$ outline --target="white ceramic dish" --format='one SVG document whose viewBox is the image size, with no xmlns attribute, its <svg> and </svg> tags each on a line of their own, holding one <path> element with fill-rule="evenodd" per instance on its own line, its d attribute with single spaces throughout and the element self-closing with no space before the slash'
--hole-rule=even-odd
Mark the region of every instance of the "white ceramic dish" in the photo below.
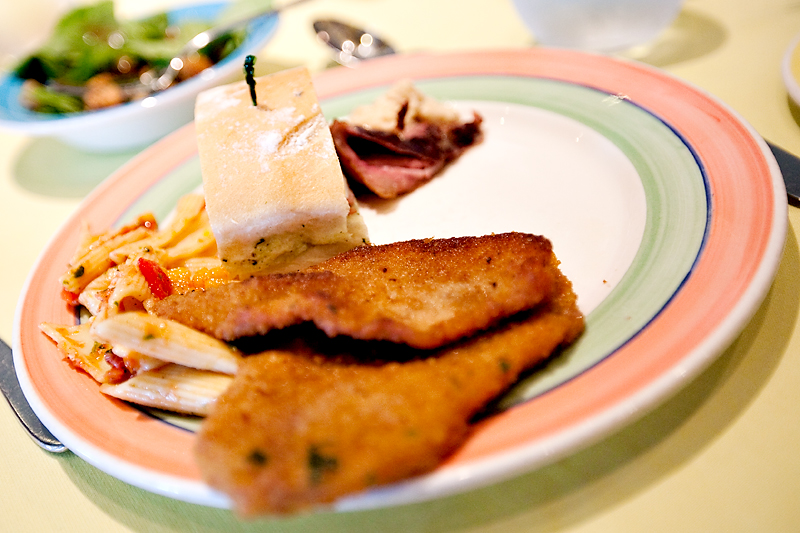
<svg viewBox="0 0 800 533">
<path fill-rule="evenodd" d="M 0 128 L 5 128 L 37 136 L 52 136 L 82 150 L 97 152 L 121 151 L 144 147 L 192 120 L 195 100 L 198 93 L 213 86 L 229 81 L 242 70 L 244 57 L 248 54 L 258 52 L 268 41 L 277 29 L 278 15 L 256 20 L 248 26 L 246 39 L 237 49 L 217 64 L 198 75 L 169 89 L 144 99 L 101 110 L 59 115 L 49 115 L 28 110 L 20 105 L 19 96 L 22 80 L 10 74 L 0 77 Z M 188 19 L 213 20 L 226 4 L 215 3 L 184 7 L 168 12 L 171 21 L 178 21 Z"/>
<path fill-rule="evenodd" d="M 399 200 L 364 202 L 362 208 L 373 240 L 378 243 L 410 238 L 443 237 L 515 230 L 550 236 L 565 272 L 573 279 L 587 320 L 587 332 L 552 364 L 519 382 L 498 404 L 504 410 L 477 423 L 472 435 L 454 455 L 432 473 L 338 501 L 336 509 L 360 509 L 402 504 L 436 498 L 495 482 L 551 462 L 595 441 L 644 414 L 699 373 L 734 339 L 756 310 L 770 286 L 782 253 L 788 209 L 781 175 L 766 144 L 736 114 L 715 99 L 659 71 L 609 58 L 559 50 L 537 50 L 395 57 L 368 62 L 362 68 L 327 71 L 314 80 L 327 117 L 340 116 L 381 93 L 394 80 L 413 77 L 424 91 L 485 114 L 487 140 L 426 186 Z M 166 496 L 205 505 L 225 507 L 228 499 L 205 486 L 190 452 L 195 435 L 172 419 L 168 423 L 99 393 L 95 382 L 64 364 L 55 347 L 37 329 L 41 321 L 65 323 L 75 320 L 59 297 L 58 274 L 75 249 L 81 220 L 98 229 L 121 223 L 148 209 L 163 219 L 181 195 L 198 187 L 200 177 L 193 126 L 187 126 L 143 153 L 97 189 L 55 235 L 32 272 L 21 299 L 15 324 L 14 353 L 22 387 L 36 413 L 59 439 L 88 462 L 126 482 Z"/>
</svg>

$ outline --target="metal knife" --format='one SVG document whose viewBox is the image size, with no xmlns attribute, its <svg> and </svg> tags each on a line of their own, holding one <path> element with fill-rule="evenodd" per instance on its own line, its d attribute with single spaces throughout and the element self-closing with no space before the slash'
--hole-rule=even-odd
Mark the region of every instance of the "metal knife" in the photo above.
<svg viewBox="0 0 800 533">
<path fill-rule="evenodd" d="M 37 444 L 49 452 L 60 453 L 67 450 L 66 446 L 50 433 L 30 407 L 21 389 L 14 366 L 12 350 L 4 341 L 0 340 L 0 389 L 14 412 L 22 424 Z"/>
<path fill-rule="evenodd" d="M 769 142 L 767 142 L 774 155 L 782 173 L 787 192 L 788 203 L 796 207 L 800 207 L 800 158 L 781 148 Z"/>
</svg>

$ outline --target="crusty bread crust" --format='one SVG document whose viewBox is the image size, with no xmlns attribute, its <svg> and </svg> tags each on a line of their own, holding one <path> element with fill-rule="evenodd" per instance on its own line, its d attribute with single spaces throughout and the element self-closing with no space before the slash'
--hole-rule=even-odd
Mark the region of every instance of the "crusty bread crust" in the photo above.
<svg viewBox="0 0 800 533">
<path fill-rule="evenodd" d="M 195 113 L 198 146 L 208 213 L 221 258 L 230 272 L 240 277 L 260 272 L 281 270 L 317 245 L 332 245 L 338 251 L 362 244 L 367 235 L 353 233 L 363 229 L 363 224 L 347 223 L 351 208 L 347 198 L 347 189 L 327 123 L 321 112 L 309 73 L 306 68 L 296 68 L 257 78 L 256 87 L 258 105 L 254 106 L 246 82 L 235 83 L 208 90 L 198 96 Z"/>
</svg>

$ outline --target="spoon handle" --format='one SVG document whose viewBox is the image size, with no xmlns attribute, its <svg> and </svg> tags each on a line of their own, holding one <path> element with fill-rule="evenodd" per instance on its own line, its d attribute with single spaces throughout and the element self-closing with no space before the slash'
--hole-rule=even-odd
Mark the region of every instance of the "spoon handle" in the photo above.
<svg viewBox="0 0 800 533">
<path fill-rule="evenodd" d="M 4 341 L 0 340 L 0 389 L 17 417 L 36 443 L 45 450 L 55 453 L 60 453 L 67 450 L 66 446 L 50 433 L 33 411 L 27 401 L 21 389 L 14 366 L 12 350 Z"/>
</svg>

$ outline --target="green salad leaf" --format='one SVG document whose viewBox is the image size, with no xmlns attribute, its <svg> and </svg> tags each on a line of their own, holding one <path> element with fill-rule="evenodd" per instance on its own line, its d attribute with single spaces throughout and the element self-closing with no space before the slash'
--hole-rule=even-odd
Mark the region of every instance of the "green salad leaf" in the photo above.
<svg viewBox="0 0 800 533">
<path fill-rule="evenodd" d="M 104 1 L 94 5 L 77 8 L 67 13 L 57 24 L 51 36 L 40 49 L 22 62 L 15 73 L 20 77 L 34 80 L 44 83 L 51 79 L 70 84 L 80 84 L 85 82 L 95 73 L 108 70 L 121 54 L 109 44 L 109 37 L 115 32 L 119 32 L 120 26 L 114 15 L 113 1 Z"/>
<path fill-rule="evenodd" d="M 160 13 L 140 20 L 120 21 L 115 17 L 113 0 L 103 0 L 95 4 L 76 8 L 63 15 L 45 44 L 22 61 L 14 71 L 19 78 L 37 81 L 36 91 L 29 89 L 36 84 L 26 84 L 24 99 L 36 111 L 64 113 L 77 111 L 82 99 L 71 96 L 47 94 L 55 92 L 48 84 L 79 86 L 101 73 L 109 73 L 120 84 L 133 79 L 146 69 L 166 67 L 171 58 L 177 56 L 184 45 L 195 35 L 209 28 L 209 21 L 189 20 L 171 26 L 166 13 Z M 213 64 L 223 58 L 240 44 L 244 37 L 244 31 L 231 34 L 219 39 L 201 51 Z M 238 0 L 220 15 L 220 20 L 226 20 L 244 4 L 251 8 L 256 4 L 262 9 L 269 6 L 272 0 Z"/>
<path fill-rule="evenodd" d="M 39 111 L 47 113 L 62 113 L 77 112 L 83 110 L 83 103 L 81 99 L 77 97 L 49 90 L 44 85 L 33 85 L 26 90 L 25 97 L 33 100 Z"/>
</svg>

